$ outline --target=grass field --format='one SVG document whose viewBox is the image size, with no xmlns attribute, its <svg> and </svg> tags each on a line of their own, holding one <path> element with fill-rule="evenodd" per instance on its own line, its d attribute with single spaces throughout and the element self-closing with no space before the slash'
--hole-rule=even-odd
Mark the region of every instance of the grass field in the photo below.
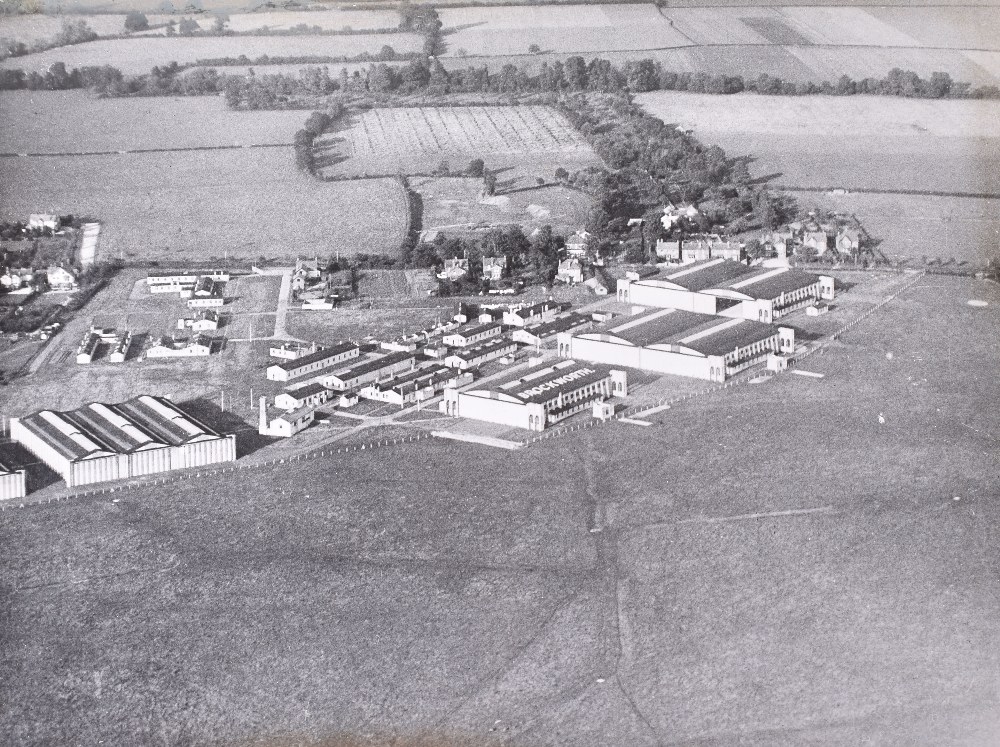
<svg viewBox="0 0 1000 747">
<path fill-rule="evenodd" d="M 269 111 L 239 112 L 228 109 L 223 98 L 210 96 L 165 98 L 98 98 L 80 91 L 46 92 L 42 95 L 29 91 L 0 91 L 0 153 L 76 153 L 161 148 L 190 148 L 211 146 L 291 144 L 296 130 L 302 127 L 307 113 L 300 111 Z M 85 126 L 93 122 L 107 123 L 102 127 Z"/>
<path fill-rule="evenodd" d="M 989 745 L 1000 727 L 995 685 L 1000 636 L 994 601 L 1000 589 L 994 570 L 997 412 L 981 403 L 995 400 L 999 291 L 985 282 L 928 278 L 806 366 L 827 376 L 821 380 L 793 376 L 692 401 L 663 414 L 654 427 L 607 426 L 512 453 L 433 440 L 295 466 L 252 471 L 114 495 L 118 502 L 88 500 L 0 513 L 0 581 L 6 634 L 0 641 L 0 734 L 5 742 L 30 745 L 57 742 L 299 743 L 312 739 L 344 744 L 418 744 L 471 745 L 733 743 Z M 984 310 L 966 306 L 969 297 L 991 302 Z"/>
<path fill-rule="evenodd" d="M 353 56 L 365 52 L 377 54 L 386 43 L 400 53 L 420 51 L 422 41 L 416 34 L 368 35 L 359 34 L 336 36 L 309 35 L 275 36 L 190 37 L 147 37 L 116 40 L 102 40 L 58 48 L 3 61 L 0 66 L 45 72 L 53 62 L 62 61 L 69 68 L 90 65 L 111 64 L 126 73 L 147 73 L 153 66 L 166 64 L 173 61 L 183 64 L 209 58 L 246 56 L 252 59 L 262 55 L 277 56 Z"/>
<path fill-rule="evenodd" d="M 730 152 L 754 156 L 752 171 L 757 176 L 772 176 L 777 184 L 801 187 L 842 187 L 850 189 L 891 189 L 1000 194 L 1000 103 L 989 101 L 925 101 L 879 97 L 772 97 L 747 94 L 730 97 L 664 92 L 654 92 L 637 97 L 647 111 L 663 120 L 692 128 L 701 140 L 718 144 Z"/>
<path fill-rule="evenodd" d="M 653 5 L 573 5 L 554 7 L 525 7 L 513 13 L 504 8 L 474 7 L 445 9 L 440 14 L 446 30 L 453 30 L 445 38 L 447 53 L 453 55 L 462 50 L 475 55 L 496 55 L 525 54 L 531 44 L 538 45 L 542 51 L 566 54 L 649 49 L 690 45 L 690 41 L 672 27 Z"/>
<path fill-rule="evenodd" d="M 405 236 L 407 213 L 405 197 L 398 183 L 390 179 L 324 184 L 296 170 L 291 147 L 266 149 L 0 159 L 0 217 L 17 220 L 42 208 L 62 214 L 89 215 L 101 221 L 100 255 L 108 258 L 181 260 L 219 258 L 285 258 L 361 251 L 394 253 Z"/>
<path fill-rule="evenodd" d="M 431 107 L 370 110 L 355 118 L 349 127 L 318 140 L 317 161 L 335 161 L 322 170 L 326 174 L 357 174 L 426 173 L 436 169 L 443 160 L 453 169 L 460 172 L 473 158 L 482 158 L 490 169 L 497 170 L 515 167 L 550 176 L 559 165 L 571 169 L 598 163 L 597 157 L 584 140 L 561 115 L 546 107 L 534 106 L 497 107 L 472 106 L 468 107 Z"/>
<path fill-rule="evenodd" d="M 526 190 L 481 200 L 482 181 L 477 178 L 414 178 L 410 180 L 411 187 L 419 192 L 423 199 L 423 227 L 425 231 L 440 230 L 450 234 L 482 230 L 496 225 L 517 224 L 522 226 L 526 234 L 543 225 L 552 225 L 554 230 L 567 235 L 579 229 L 586 221 L 590 198 L 578 192 L 557 186 L 550 186 Z M 538 174 L 550 180 L 552 174 Z"/>
</svg>

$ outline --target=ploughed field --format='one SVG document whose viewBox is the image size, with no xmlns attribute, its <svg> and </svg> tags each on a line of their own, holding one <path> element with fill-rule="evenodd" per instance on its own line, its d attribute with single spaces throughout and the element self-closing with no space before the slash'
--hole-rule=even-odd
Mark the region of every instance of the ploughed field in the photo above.
<svg viewBox="0 0 1000 747">
<path fill-rule="evenodd" d="M 435 745 L 652 745 L 669 741 L 759 745 L 790 743 L 991 744 L 1000 727 L 995 681 L 1000 649 L 995 561 L 998 414 L 982 403 L 996 400 L 1000 290 L 984 281 L 928 277 L 826 350 L 799 363 L 825 379 L 784 374 L 768 384 L 738 387 L 690 401 L 656 416 L 652 428 L 610 424 L 512 453 L 433 439 L 406 445 L 114 494 L 118 502 L 83 500 L 0 512 L 0 599 L 7 634 L 0 640 L 0 742 L 29 745 L 74 742 L 284 743 L 369 737 L 369 743 L 433 736 Z"/>
<path fill-rule="evenodd" d="M 455 172 L 463 171 L 472 159 L 480 158 L 494 171 L 507 169 L 550 177 L 560 165 L 570 171 L 599 163 L 599 159 L 584 139 L 562 115 L 545 106 L 463 106 L 372 109 L 353 117 L 345 128 L 317 139 L 315 153 L 323 175 L 424 174 L 434 171 L 444 161 Z M 500 173 L 500 179 L 509 178 L 508 174 Z"/>
<path fill-rule="evenodd" d="M 651 115 L 692 130 L 705 143 L 717 143 L 730 153 L 750 155 L 754 159 L 750 169 L 755 176 L 771 178 L 777 185 L 797 187 L 927 191 L 1000 194 L 1000 101 L 930 100 L 866 96 L 843 97 L 831 96 L 786 97 L 749 94 L 719 96 L 660 91 L 638 95 L 637 100 Z"/>
</svg>

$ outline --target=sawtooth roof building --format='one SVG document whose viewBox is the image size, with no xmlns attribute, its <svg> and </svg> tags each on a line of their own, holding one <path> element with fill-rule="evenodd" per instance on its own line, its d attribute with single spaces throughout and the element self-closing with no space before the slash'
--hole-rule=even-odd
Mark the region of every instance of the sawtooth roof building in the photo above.
<svg viewBox="0 0 1000 747">
<path fill-rule="evenodd" d="M 639 314 L 581 334 L 561 333 L 558 339 L 558 352 L 561 357 L 721 382 L 730 376 L 766 359 L 769 353 L 790 353 L 794 351 L 794 330 L 739 318 L 726 318 L 674 309 L 660 309 Z"/>
<path fill-rule="evenodd" d="M 653 277 L 641 279 L 623 278 L 617 282 L 617 300 L 635 305 L 687 311 L 753 320 L 769 323 L 787 314 L 820 301 L 831 301 L 835 296 L 834 278 L 787 268 L 749 267 L 740 262 L 725 260 L 710 260 Z"/>
<path fill-rule="evenodd" d="M 235 436 L 219 434 L 197 419 L 181 410 L 166 398 L 143 395 L 126 402 L 114 404 L 91 403 L 75 410 L 63 412 L 43 410 L 24 417 L 11 419 L 10 436 L 61 476 L 70 487 L 236 460 Z"/>
<path fill-rule="evenodd" d="M 594 403 L 613 397 L 627 396 L 627 372 L 600 365 L 582 364 L 572 359 L 533 367 L 512 378 L 488 388 L 461 391 L 451 388 L 445 390 L 440 410 L 447 415 L 468 418 L 537 431 L 593 407 Z"/>
<path fill-rule="evenodd" d="M 24 469 L 17 468 L 0 462 L 0 501 L 16 499 L 25 497 L 27 492 L 26 477 L 26 473 Z"/>
</svg>

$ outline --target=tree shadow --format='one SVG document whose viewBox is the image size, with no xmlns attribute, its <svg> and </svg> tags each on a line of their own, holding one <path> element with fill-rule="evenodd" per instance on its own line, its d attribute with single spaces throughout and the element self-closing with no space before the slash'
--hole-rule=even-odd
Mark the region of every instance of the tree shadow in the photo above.
<svg viewBox="0 0 1000 747">
<path fill-rule="evenodd" d="M 764 184 L 783 176 L 783 172 L 776 172 L 764 175 L 750 180 L 749 184 L 756 185 Z M 751 159 L 752 163 L 755 159 Z"/>
</svg>

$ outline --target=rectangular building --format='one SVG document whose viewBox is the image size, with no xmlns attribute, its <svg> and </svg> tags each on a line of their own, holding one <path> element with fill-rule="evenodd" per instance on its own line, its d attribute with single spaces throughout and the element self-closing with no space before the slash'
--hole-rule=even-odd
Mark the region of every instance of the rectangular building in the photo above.
<svg viewBox="0 0 1000 747">
<path fill-rule="evenodd" d="M 562 304 L 551 301 L 542 302 L 508 311 L 503 314 L 503 323 L 510 326 L 519 327 L 524 327 L 529 324 L 541 322 L 554 317 L 563 311 Z"/>
<path fill-rule="evenodd" d="M 723 318 L 673 309 L 663 309 L 647 312 L 622 320 L 617 320 L 602 328 L 579 334 L 561 333 L 558 338 L 559 357 L 582 360 L 718 382 L 766 359 L 768 353 L 794 352 L 794 329 L 777 327 L 751 320 Z"/>
<path fill-rule="evenodd" d="M 400 374 L 391 378 L 369 384 L 359 391 L 360 396 L 367 399 L 386 402 L 402 406 L 409 403 L 430 399 L 445 388 L 463 386 L 473 381 L 472 373 L 460 373 L 454 369 L 440 364 Z"/>
<path fill-rule="evenodd" d="M 540 431 L 579 412 L 592 409 L 594 404 L 611 397 L 623 397 L 627 395 L 627 375 L 625 371 L 594 364 L 581 364 L 571 359 L 553 364 L 544 364 L 534 367 L 510 380 L 487 388 L 462 391 L 446 388 L 440 410 L 447 415 L 486 421 L 536 431 Z"/>
<path fill-rule="evenodd" d="M 266 398 L 262 397 L 260 401 L 260 407 L 258 431 L 260 435 L 288 438 L 305 429 L 315 421 L 315 407 L 307 405 L 290 410 L 276 409 L 267 409 L 266 404 Z"/>
<path fill-rule="evenodd" d="M 321 383 L 328 388 L 338 391 L 343 391 L 364 385 L 368 383 L 391 377 L 400 372 L 415 367 L 416 357 L 414 353 L 406 352 L 393 352 L 385 355 L 367 360 L 350 367 L 339 370 L 325 376 L 321 379 Z"/>
<path fill-rule="evenodd" d="M 0 463 L 0 501 L 17 499 L 26 497 L 27 492 L 26 474 L 24 469 L 16 469 L 6 464 Z"/>
<path fill-rule="evenodd" d="M 753 320 L 768 323 L 819 300 L 832 300 L 834 296 L 834 281 L 832 277 L 815 275 L 787 268 L 748 267 L 742 263 L 725 260 L 711 260 L 655 277 L 636 280 L 629 278 L 619 279 L 617 285 L 617 301 L 640 306 L 678 310 Z"/>
<path fill-rule="evenodd" d="M 282 410 L 289 411 L 308 406 L 313 407 L 323 404 L 329 399 L 331 392 L 319 382 L 314 382 L 302 386 L 286 389 L 275 397 L 275 406 Z"/>
<path fill-rule="evenodd" d="M 147 285 L 151 287 L 158 285 L 193 286 L 198 282 L 199 277 L 207 277 L 214 281 L 225 282 L 230 281 L 230 272 L 223 270 L 204 270 L 196 272 L 186 271 L 166 271 L 150 271 L 147 276 Z"/>
<path fill-rule="evenodd" d="M 73 411 L 61 412 L 42 410 L 22 418 L 11 418 L 10 436 L 60 475 L 69 487 L 236 460 L 235 436 L 219 434 L 165 398 L 143 395 L 126 402 L 112 405 L 92 403 Z"/>
<path fill-rule="evenodd" d="M 457 350 L 445 357 L 444 361 L 447 366 L 461 370 L 467 370 L 484 364 L 488 362 L 517 352 L 517 344 L 512 339 L 504 337 L 498 337 L 474 346 Z"/>
<path fill-rule="evenodd" d="M 522 344 L 533 345 L 540 345 L 547 338 L 553 337 L 561 332 L 566 332 L 592 323 L 591 319 L 580 314 L 573 312 L 563 317 L 559 317 L 545 322 L 533 324 L 514 330 L 511 336 L 514 341 Z"/>
<path fill-rule="evenodd" d="M 326 348 L 321 348 L 310 353 L 269 366 L 266 370 L 266 379 L 274 381 L 287 381 L 311 373 L 315 373 L 359 357 L 360 353 L 360 347 L 354 343 L 342 342 Z"/>
<path fill-rule="evenodd" d="M 498 322 L 477 323 L 463 325 L 444 336 L 442 342 L 449 347 L 467 347 L 484 341 L 490 338 L 498 336 L 503 333 L 503 325 Z"/>
</svg>

